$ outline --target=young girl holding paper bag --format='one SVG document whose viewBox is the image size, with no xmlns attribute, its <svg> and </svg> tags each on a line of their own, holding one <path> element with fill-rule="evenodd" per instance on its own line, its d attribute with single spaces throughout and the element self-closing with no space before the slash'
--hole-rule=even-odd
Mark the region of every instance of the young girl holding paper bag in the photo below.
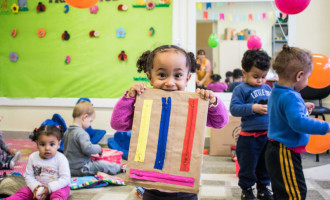
<svg viewBox="0 0 330 200">
<path fill-rule="evenodd" d="M 173 45 L 165 45 L 157 48 L 152 51 L 147 51 L 142 54 L 138 60 L 137 63 L 138 72 L 142 72 L 146 73 L 151 85 L 153 88 L 168 91 L 184 91 L 192 73 L 196 71 L 197 65 L 193 53 L 188 53 L 181 48 Z M 140 82 L 138 83 L 134 83 L 130 88 L 120 99 L 115 106 L 112 114 L 111 123 L 112 128 L 119 131 L 128 131 L 132 129 L 133 118 L 134 114 L 134 106 L 137 95 L 143 94 L 147 87 L 145 83 Z M 223 128 L 228 122 L 228 113 L 222 101 L 211 91 L 197 89 L 196 92 L 202 99 L 209 100 L 209 105 L 207 117 L 207 126 L 215 128 Z M 197 194 L 151 189 L 146 189 L 143 198 L 147 200 L 156 199 L 190 199 L 198 199 Z M 176 134 L 185 134 L 183 131 Z"/>
</svg>

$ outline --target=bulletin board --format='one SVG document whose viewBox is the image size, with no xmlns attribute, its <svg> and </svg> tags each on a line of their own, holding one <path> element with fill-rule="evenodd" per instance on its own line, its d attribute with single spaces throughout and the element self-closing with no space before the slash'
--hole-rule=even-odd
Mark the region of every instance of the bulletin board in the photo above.
<svg viewBox="0 0 330 200">
<path fill-rule="evenodd" d="M 9 12 L 0 11 L 0 97 L 32 97 L 77 98 L 81 97 L 98 98 L 119 98 L 135 81 L 146 81 L 146 74 L 137 72 L 136 61 L 143 52 L 165 44 L 171 44 L 172 38 L 172 3 L 167 6 L 158 6 L 163 0 L 154 0 L 156 6 L 150 10 L 145 7 L 136 5 L 142 0 L 104 0 L 97 3 L 99 9 L 96 14 L 92 14 L 89 9 L 80 9 L 69 6 L 69 11 L 64 14 L 66 2 L 62 0 L 27 0 L 28 11 L 23 11 L 13 14 L 10 9 L 13 3 L 17 4 L 17 0 L 7 0 Z M 42 2 L 47 9 L 43 12 L 36 12 L 37 2 Z M 125 38 L 117 38 L 116 30 L 121 27 L 125 30 Z M 118 55 L 124 50 L 128 57 L 126 61 L 119 60 Z M 40 27 L 46 31 L 45 37 L 39 38 L 37 32 Z M 10 61 L 10 55 L 13 51 L 17 54 L 18 58 L 16 62 Z M 70 40 L 62 40 L 62 34 L 66 30 L 70 35 Z M 127 11 L 117 11 L 120 4 L 127 5 Z M 90 37 L 89 33 L 93 30 L 99 32 L 99 37 Z M 147 34 L 152 26 L 154 30 L 154 35 Z M 68 55 L 71 59 L 70 63 L 64 63 Z M 13 28 L 17 30 L 17 35 L 12 37 Z M 0 0 L 1 4 L 6 0 Z"/>
</svg>

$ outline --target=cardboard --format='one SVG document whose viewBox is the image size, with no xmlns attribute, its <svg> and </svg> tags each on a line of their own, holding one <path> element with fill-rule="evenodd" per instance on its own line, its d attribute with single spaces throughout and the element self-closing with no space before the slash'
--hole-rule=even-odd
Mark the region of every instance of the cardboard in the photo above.
<svg viewBox="0 0 330 200">
<path fill-rule="evenodd" d="M 242 118 L 238 117 L 229 116 L 229 122 L 225 127 L 221 129 L 217 129 L 211 128 L 210 145 L 210 155 L 228 156 L 232 156 L 230 146 L 232 145 L 236 145 L 237 140 L 241 129 L 240 122 L 241 124 L 241 119 Z"/>
<path fill-rule="evenodd" d="M 201 99 L 197 93 L 178 91 L 169 92 L 161 90 L 148 88 L 140 95 L 136 99 L 133 123 L 126 173 L 125 178 L 125 183 L 127 184 L 150 188 L 175 191 L 181 192 L 198 193 L 199 191 L 200 176 L 204 145 L 208 107 L 208 101 Z M 198 100 L 197 115 L 194 134 L 189 171 L 180 171 L 181 161 L 184 141 L 185 137 L 189 102 L 189 98 L 197 98 Z M 154 168 L 157 152 L 159 132 L 162 109 L 162 97 L 171 97 L 171 110 L 165 156 L 163 168 L 158 170 Z M 159 173 L 194 178 L 193 186 L 189 186 L 160 182 L 150 181 L 130 178 L 132 172 L 133 176 L 135 169 L 150 172 L 155 172 Z M 144 100 L 153 100 L 152 103 L 146 148 L 144 162 L 135 161 L 138 142 L 140 132 L 141 118 L 143 110 L 143 104 Z"/>
</svg>

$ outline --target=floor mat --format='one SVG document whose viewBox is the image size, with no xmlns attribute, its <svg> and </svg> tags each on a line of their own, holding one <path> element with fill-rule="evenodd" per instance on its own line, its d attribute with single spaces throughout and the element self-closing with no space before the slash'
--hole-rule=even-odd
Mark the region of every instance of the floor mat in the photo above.
<svg viewBox="0 0 330 200">
<path fill-rule="evenodd" d="M 8 174 L 15 171 L 20 173 L 23 175 L 24 175 L 28 161 L 28 159 L 31 153 L 37 151 L 36 143 L 26 139 L 25 140 L 11 139 L 6 139 L 4 140 L 9 147 L 11 149 L 15 149 L 21 152 L 21 156 L 20 160 L 16 162 L 14 169 L 10 170 L 0 170 L 0 174 L 4 174 L 2 173 L 5 172 Z"/>
</svg>

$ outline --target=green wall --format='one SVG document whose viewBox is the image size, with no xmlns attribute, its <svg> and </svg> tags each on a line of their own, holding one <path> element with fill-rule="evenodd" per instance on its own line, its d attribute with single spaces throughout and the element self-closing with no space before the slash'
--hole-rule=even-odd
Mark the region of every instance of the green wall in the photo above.
<svg viewBox="0 0 330 200">
<path fill-rule="evenodd" d="M 46 7 L 46 12 L 36 13 L 36 7 L 39 1 L 27 0 L 29 11 L 16 14 L 0 11 L 0 96 L 5 97 L 60 97 L 119 98 L 134 82 L 134 77 L 146 77 L 145 74 L 137 73 L 136 62 L 139 56 L 146 50 L 151 50 L 160 45 L 172 43 L 172 7 L 155 7 L 152 11 L 145 8 L 132 8 L 137 4 L 135 0 L 102 1 L 97 3 L 99 10 L 97 14 L 91 14 L 88 9 L 78 9 L 70 6 L 69 12 L 64 14 L 64 3 L 58 3 L 40 0 Z M 122 26 L 126 31 L 126 38 L 117 38 L 115 30 Z M 118 61 L 118 55 L 123 49 L 128 57 L 127 61 Z M 46 37 L 38 38 L 37 31 L 40 27 L 46 30 Z M 18 56 L 17 62 L 11 62 L 8 55 L 12 52 L 16 52 Z M 88 33 L 92 30 L 98 31 L 101 35 L 97 38 L 90 38 Z M 61 35 L 66 29 L 70 35 L 70 40 L 66 41 L 61 39 Z M 117 11 L 118 4 L 124 4 L 128 6 L 128 11 Z M 149 36 L 148 32 L 150 27 L 155 27 L 155 36 Z M 71 55 L 71 63 L 65 64 L 66 55 Z M 10 34 L 15 27 L 17 31 L 17 36 L 13 38 Z M 17 3 L 17 0 L 7 0 L 9 9 L 13 2 Z M 158 0 L 154 1 L 158 5 Z"/>
</svg>

